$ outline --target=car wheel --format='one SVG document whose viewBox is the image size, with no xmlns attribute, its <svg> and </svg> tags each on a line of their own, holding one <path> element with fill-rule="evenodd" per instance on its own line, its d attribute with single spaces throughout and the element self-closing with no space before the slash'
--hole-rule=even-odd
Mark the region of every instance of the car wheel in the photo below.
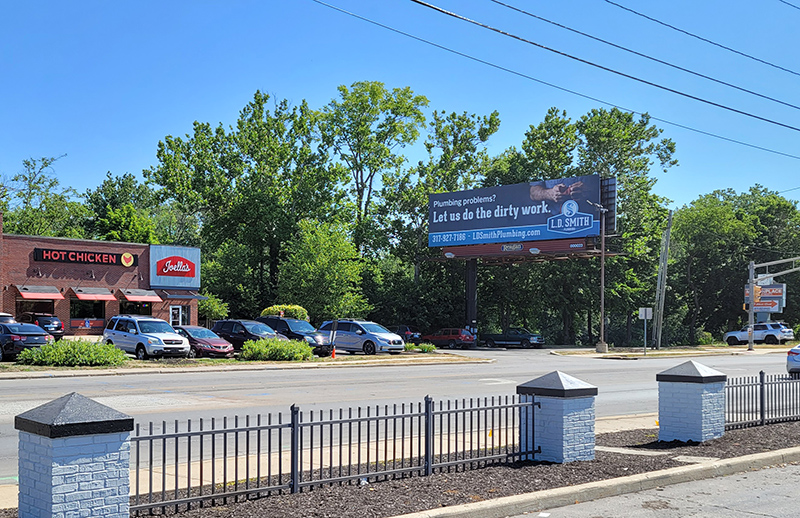
<svg viewBox="0 0 800 518">
<path fill-rule="evenodd" d="M 447 345 L 449 349 L 456 349 L 456 343 L 454 340 L 450 340 Z"/>
<path fill-rule="evenodd" d="M 315 351 L 318 356 L 321 357 L 330 357 L 332 353 L 332 350 L 328 348 L 320 348 Z"/>
<path fill-rule="evenodd" d="M 201 352 L 194 347 L 190 347 L 190 349 L 187 357 L 190 358 L 197 358 L 201 357 Z"/>
<path fill-rule="evenodd" d="M 136 349 L 136 358 L 139 360 L 147 360 L 149 357 L 144 346 L 141 344 L 139 344 Z"/>
<path fill-rule="evenodd" d="M 739 345 L 739 343 L 738 339 L 732 336 L 727 339 L 727 342 L 730 347 L 731 346 Z"/>
<path fill-rule="evenodd" d="M 106 344 L 109 345 L 114 345 L 112 341 L 111 340 L 107 340 Z"/>
<path fill-rule="evenodd" d="M 486 346 L 490 348 L 492 348 L 496 347 L 494 340 L 490 339 L 489 338 L 486 342 Z"/>
<path fill-rule="evenodd" d="M 376 354 L 376 349 L 374 343 L 368 341 L 363 344 L 363 348 L 362 348 L 365 355 L 372 355 Z"/>
<path fill-rule="evenodd" d="M 789 375 L 790 378 L 794 380 L 799 379 L 800 379 L 800 372 L 790 372 Z"/>
<path fill-rule="evenodd" d="M 768 335 L 765 337 L 765 341 L 767 344 L 774 345 L 779 344 L 779 341 L 776 336 L 772 335 Z"/>
<path fill-rule="evenodd" d="M 520 345 L 521 345 L 522 348 L 530 348 L 531 343 L 527 340 L 522 340 Z"/>
</svg>

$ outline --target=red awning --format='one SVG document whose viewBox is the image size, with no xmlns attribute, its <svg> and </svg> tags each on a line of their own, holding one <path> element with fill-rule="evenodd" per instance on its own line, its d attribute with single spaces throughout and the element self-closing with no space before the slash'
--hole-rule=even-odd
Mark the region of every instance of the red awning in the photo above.
<svg viewBox="0 0 800 518">
<path fill-rule="evenodd" d="M 93 300 L 114 301 L 116 299 L 109 289 L 105 288 L 79 288 L 73 287 L 72 290 L 79 300 Z"/>
<path fill-rule="evenodd" d="M 123 289 L 125 290 L 120 290 L 126 299 L 133 302 L 163 302 L 162 298 L 157 295 L 155 291 L 140 289 Z"/>
<path fill-rule="evenodd" d="M 57 287 L 53 286 L 22 286 L 16 285 L 22 299 L 47 300 L 63 300 L 64 298 Z"/>
</svg>

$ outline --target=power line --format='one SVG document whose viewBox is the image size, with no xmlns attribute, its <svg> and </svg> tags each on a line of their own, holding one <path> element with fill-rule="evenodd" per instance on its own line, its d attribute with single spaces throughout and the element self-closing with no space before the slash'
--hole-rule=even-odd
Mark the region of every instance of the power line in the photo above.
<svg viewBox="0 0 800 518">
<path fill-rule="evenodd" d="M 420 42 L 473 61 L 549 87 L 601 104 L 615 108 L 637 115 L 644 116 L 645 114 L 604 100 L 544 81 L 534 77 L 473 56 L 414 35 L 327 3 L 321 0 L 310 0 L 314 2 L 344 14 Z M 787 153 L 752 144 L 727 137 L 674 122 L 647 114 L 649 118 L 662 123 L 721 140 L 789 158 L 800 160 L 800 156 Z"/>
<path fill-rule="evenodd" d="M 796 9 L 800 10 L 800 6 L 793 4 L 785 0 L 779 0 L 780 2 L 785 4 Z"/>
<path fill-rule="evenodd" d="M 626 11 L 682 33 L 697 39 L 724 49 L 739 55 L 761 63 L 784 71 L 795 75 L 800 76 L 800 72 L 795 71 L 770 62 L 731 48 L 695 34 L 656 19 L 610 0 L 603 0 L 606 2 Z"/>
<path fill-rule="evenodd" d="M 471 19 L 420 0 L 410 0 L 410 1 L 438 12 L 457 19 L 503 35 L 557 54 L 611 73 L 675 94 L 713 106 L 795 131 L 800 132 L 800 128 L 786 124 L 712 101 L 677 90 L 601 65 L 546 46 Z"/>
<path fill-rule="evenodd" d="M 616 48 L 650 60 L 670 67 L 726 86 L 765 99 L 778 103 L 785 106 L 800 110 L 799 106 L 744 88 L 674 64 L 614 43 L 578 30 L 550 20 L 498 0 L 490 0 L 493 2 L 515 11 L 583 36 Z"/>
</svg>

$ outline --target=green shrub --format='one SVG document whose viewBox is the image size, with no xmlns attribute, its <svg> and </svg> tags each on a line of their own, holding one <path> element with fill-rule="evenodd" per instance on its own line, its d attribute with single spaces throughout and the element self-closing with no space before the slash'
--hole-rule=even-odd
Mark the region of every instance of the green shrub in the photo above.
<svg viewBox="0 0 800 518">
<path fill-rule="evenodd" d="M 414 343 L 408 342 L 406 342 L 404 346 L 404 350 L 407 352 L 411 351 L 415 351 L 417 348 L 417 347 Z"/>
<path fill-rule="evenodd" d="M 715 342 L 713 336 L 710 332 L 704 331 L 698 331 L 696 334 L 696 338 L 698 345 L 704 346 L 711 345 Z"/>
<path fill-rule="evenodd" d="M 422 353 L 431 353 L 436 351 L 437 350 L 436 346 L 430 343 L 423 343 L 418 346 L 417 345 L 417 350 Z"/>
<path fill-rule="evenodd" d="M 261 312 L 261 316 L 280 316 L 281 311 L 283 311 L 283 316 L 287 318 L 294 318 L 309 321 L 309 316 L 307 310 L 299 305 L 274 305 L 265 309 Z"/>
<path fill-rule="evenodd" d="M 23 350 L 17 357 L 17 363 L 27 365 L 58 366 L 72 367 L 77 366 L 115 366 L 123 364 L 128 360 L 126 354 L 112 345 L 83 340 L 62 340 L 57 342 L 53 342 L 40 347 Z"/>
<path fill-rule="evenodd" d="M 306 361 L 313 359 L 313 353 L 307 342 L 303 342 L 294 340 L 286 341 L 273 338 L 252 341 L 248 341 L 244 343 L 239 359 L 248 361 Z"/>
</svg>

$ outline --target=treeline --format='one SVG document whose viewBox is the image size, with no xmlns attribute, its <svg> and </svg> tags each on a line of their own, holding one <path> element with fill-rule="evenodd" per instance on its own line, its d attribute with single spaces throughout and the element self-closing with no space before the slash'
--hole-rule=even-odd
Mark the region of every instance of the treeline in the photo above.
<svg viewBox="0 0 800 518">
<path fill-rule="evenodd" d="M 485 146 L 501 123 L 497 112 L 486 115 L 428 110 L 428 100 L 407 88 L 390 89 L 375 81 L 338 87 L 338 96 L 319 109 L 278 100 L 258 91 L 231 126 L 195 121 L 192 132 L 182 137 L 168 136 L 157 145 L 157 162 L 144 172 L 143 183 L 131 174 L 107 175 L 100 185 L 83 193 L 61 187 L 55 173 L 58 157 L 24 160 L 22 171 L 0 186 L 0 204 L 8 233 L 197 246 L 203 250 L 202 290 L 213 297 L 205 309 L 213 317 L 227 306 L 231 317 L 253 317 L 272 304 L 299 304 L 307 309 L 314 324 L 331 317 L 364 316 L 385 324 L 413 324 L 425 330 L 465 325 L 465 263 L 441 260 L 441 250 L 427 248 L 427 194 L 590 174 L 618 179 L 618 233 L 608 239 L 608 249 L 620 253 L 606 261 L 607 340 L 618 346 L 643 343 L 637 309 L 654 305 L 658 261 L 669 201 L 653 193 L 657 175 L 676 165 L 675 146 L 648 118 L 616 110 L 594 109 L 576 119 L 553 107 L 523 135 L 519 146 L 490 157 Z M 665 337 L 671 344 L 705 342 L 743 324 L 743 292 L 749 261 L 764 262 L 800 255 L 800 216 L 796 203 L 756 185 L 746 194 L 723 189 L 703 196 L 674 213 L 666 308 Z M 594 259 L 478 267 L 479 330 L 519 325 L 542 331 L 548 343 L 595 344 L 599 327 L 599 264 Z M 789 284 L 787 309 L 781 318 L 792 323 L 799 322 L 798 273 L 777 279 Z M 425 157 L 413 163 L 407 158 L 411 153 Z"/>
</svg>

